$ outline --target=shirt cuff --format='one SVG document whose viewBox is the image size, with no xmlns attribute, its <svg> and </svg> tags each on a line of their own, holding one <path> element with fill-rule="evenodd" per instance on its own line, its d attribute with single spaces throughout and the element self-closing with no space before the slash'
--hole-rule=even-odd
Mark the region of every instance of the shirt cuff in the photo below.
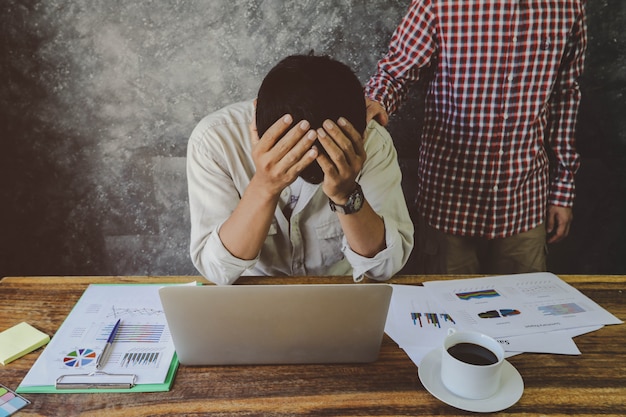
<svg viewBox="0 0 626 417">
<path fill-rule="evenodd" d="M 388 115 L 391 115 L 396 109 L 396 102 L 393 98 L 389 92 L 386 92 L 382 89 L 377 88 L 373 86 L 365 86 L 365 96 L 370 99 L 377 102 L 383 106 Z"/>
<path fill-rule="evenodd" d="M 199 268 L 205 278 L 218 285 L 228 285 L 232 284 L 248 269 L 253 267 L 258 262 L 258 254 L 255 259 L 249 260 L 243 260 L 232 255 L 225 247 L 219 237 L 218 227 L 209 237 L 203 250 L 202 259 L 202 268 Z"/>
<path fill-rule="evenodd" d="M 390 225 L 385 222 L 385 236 L 386 248 L 379 252 L 373 257 L 365 257 L 354 252 L 350 247 L 345 236 L 343 238 L 342 252 L 353 268 L 353 278 L 355 282 L 360 282 L 366 276 L 371 279 L 382 281 L 390 279 L 398 268 L 393 268 L 396 263 L 396 259 L 401 259 L 397 262 L 401 263 L 402 255 L 402 246 L 400 243 L 400 238 L 396 228 Z M 396 253 L 400 250 L 400 254 Z"/>
<path fill-rule="evenodd" d="M 552 180 L 548 202 L 549 204 L 564 207 L 573 207 L 575 196 L 575 185 L 573 180 L 563 179 L 563 177 L 568 177 L 566 172 L 565 175 L 557 176 Z"/>
</svg>

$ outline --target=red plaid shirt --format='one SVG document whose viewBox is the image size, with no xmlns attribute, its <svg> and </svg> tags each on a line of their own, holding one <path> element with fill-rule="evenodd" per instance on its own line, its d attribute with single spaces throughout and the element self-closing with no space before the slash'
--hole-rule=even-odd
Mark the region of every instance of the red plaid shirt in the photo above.
<svg viewBox="0 0 626 417">
<path fill-rule="evenodd" d="M 377 71 L 366 86 L 366 95 L 383 104 L 389 113 L 393 112 L 404 98 L 408 85 L 419 78 L 422 69 L 433 65 L 434 74 L 427 91 L 424 126 L 419 155 L 417 207 L 432 226 L 450 234 L 491 238 L 506 237 L 529 230 L 544 222 L 548 204 L 571 207 L 574 199 L 574 175 L 580 162 L 574 144 L 574 133 L 580 97 L 577 80 L 582 73 L 586 43 L 585 0 L 413 0 L 409 10 L 394 34 L 387 54 L 379 61 Z M 550 172 L 549 153 L 554 163 Z"/>
</svg>

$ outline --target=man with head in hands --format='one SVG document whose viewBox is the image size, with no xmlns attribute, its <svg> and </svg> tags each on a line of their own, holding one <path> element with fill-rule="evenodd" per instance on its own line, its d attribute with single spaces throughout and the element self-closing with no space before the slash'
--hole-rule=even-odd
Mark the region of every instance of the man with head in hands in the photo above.
<svg viewBox="0 0 626 417">
<path fill-rule="evenodd" d="M 258 92 L 257 99 L 230 105 L 205 117 L 194 130 L 188 143 L 187 168 L 191 222 L 191 255 L 194 265 L 205 278 L 217 284 L 232 284 L 242 275 L 289 276 L 352 275 L 356 282 L 364 279 L 387 280 L 405 265 L 413 246 L 413 226 L 401 188 L 401 174 L 394 145 L 388 132 L 375 121 L 366 124 L 366 110 L 361 83 L 349 67 L 328 57 L 309 55 L 296 55 L 285 58 L 266 75 Z"/>
</svg>

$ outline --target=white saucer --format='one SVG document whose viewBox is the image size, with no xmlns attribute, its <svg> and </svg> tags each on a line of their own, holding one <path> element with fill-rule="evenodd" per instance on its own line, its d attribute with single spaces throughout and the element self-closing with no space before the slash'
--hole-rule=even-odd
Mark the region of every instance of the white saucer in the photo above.
<svg viewBox="0 0 626 417">
<path fill-rule="evenodd" d="M 418 375 L 425 388 L 435 397 L 447 404 L 462 410 L 476 412 L 494 412 L 503 410 L 515 404 L 522 397 L 524 386 L 522 378 L 518 371 L 508 361 L 504 360 L 502 374 L 502 385 L 499 391 L 489 398 L 477 400 L 463 398 L 451 393 L 443 384 L 440 377 L 441 361 L 441 347 L 432 351 L 425 356 L 418 367 Z"/>
</svg>

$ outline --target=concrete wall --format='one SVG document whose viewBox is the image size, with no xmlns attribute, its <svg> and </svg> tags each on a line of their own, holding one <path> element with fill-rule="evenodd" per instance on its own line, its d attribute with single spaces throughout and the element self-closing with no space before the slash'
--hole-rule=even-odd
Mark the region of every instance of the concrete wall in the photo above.
<svg viewBox="0 0 626 417">
<path fill-rule="evenodd" d="M 334 57 L 352 66 L 364 82 L 385 50 L 392 32 L 407 8 L 410 1 L 314 0 L 99 1 L 81 0 L 3 0 L 0 9 L 0 275 L 105 275 L 196 274 L 188 256 L 189 222 L 184 166 L 186 145 L 191 130 L 203 116 L 231 102 L 253 97 L 265 72 L 286 55 L 314 50 Z M 595 0 L 589 2 L 590 46 L 578 143 L 583 157 L 574 230 L 569 241 L 551 248 L 551 269 L 558 273 L 626 273 L 624 213 L 626 184 L 626 105 L 624 95 L 626 91 L 626 3 L 621 0 Z M 416 133 L 419 129 L 420 91 L 416 86 L 407 105 L 391 121 L 390 128 L 397 145 L 405 175 L 406 200 L 412 201 Z"/>
</svg>

